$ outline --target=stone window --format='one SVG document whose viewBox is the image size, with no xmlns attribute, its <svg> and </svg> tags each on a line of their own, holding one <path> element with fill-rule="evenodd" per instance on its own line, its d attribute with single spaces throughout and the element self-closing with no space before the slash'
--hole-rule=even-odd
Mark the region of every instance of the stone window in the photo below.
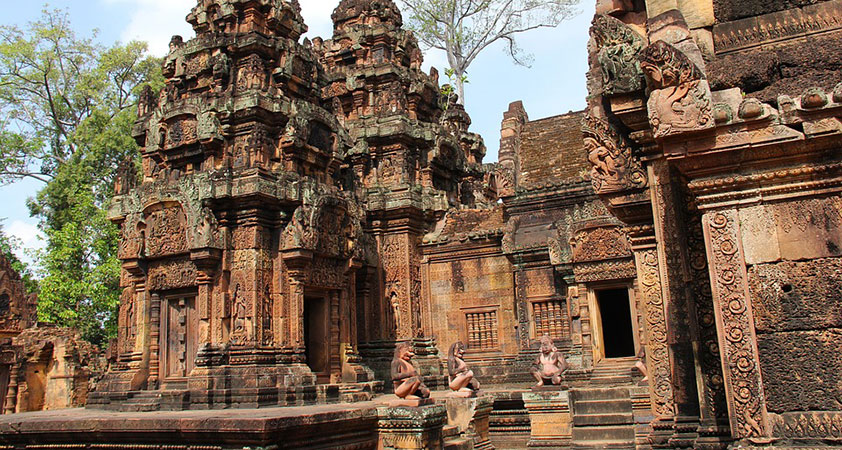
<svg viewBox="0 0 842 450">
<path fill-rule="evenodd" d="M 5 293 L 0 294 L 0 315 L 5 315 L 3 314 L 9 313 L 8 312 L 10 308 L 10 296 L 9 294 L 4 292 Z"/>
<path fill-rule="evenodd" d="M 491 311 L 473 312 L 466 313 L 468 348 L 472 350 L 495 350 L 499 348 L 497 310 L 489 310 Z"/>
<path fill-rule="evenodd" d="M 536 339 L 546 334 L 555 339 L 562 339 L 564 336 L 564 310 L 562 301 L 555 299 L 532 303 L 533 311 L 534 336 Z"/>
</svg>

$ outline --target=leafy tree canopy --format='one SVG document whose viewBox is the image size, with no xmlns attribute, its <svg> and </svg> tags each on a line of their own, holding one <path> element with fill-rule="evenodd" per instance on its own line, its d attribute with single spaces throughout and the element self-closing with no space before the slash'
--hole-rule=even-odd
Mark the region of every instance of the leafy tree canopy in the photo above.
<svg viewBox="0 0 842 450">
<path fill-rule="evenodd" d="M 480 53 L 495 42 L 504 41 L 508 53 L 515 63 L 528 66 L 532 56 L 524 54 L 517 44 L 515 35 L 539 28 L 554 27 L 578 13 L 574 7 L 579 0 L 402 0 L 408 15 L 408 24 L 423 45 L 446 52 L 449 66 L 453 74 L 452 78 L 461 103 L 464 99 L 464 88 L 466 70 Z"/>
<path fill-rule="evenodd" d="M 132 42 L 107 47 L 96 42 L 96 32 L 88 37 L 77 37 L 64 10 L 44 10 L 41 17 L 24 28 L 13 26 L 0 26 L 0 184 L 7 184 L 27 177 L 39 180 L 45 185 L 28 203 L 32 215 L 40 219 L 40 227 L 47 239 L 46 248 L 37 254 L 41 274 L 38 310 L 39 320 L 77 328 L 92 342 L 99 343 L 116 332 L 116 310 L 119 300 L 119 262 L 116 257 L 118 231 L 106 218 L 104 208 L 112 197 L 115 168 L 127 157 L 137 158 L 138 149 L 131 135 L 131 127 L 136 118 L 136 97 L 146 84 L 157 90 L 163 86 L 159 59 L 148 57 L 146 43 Z"/>
</svg>

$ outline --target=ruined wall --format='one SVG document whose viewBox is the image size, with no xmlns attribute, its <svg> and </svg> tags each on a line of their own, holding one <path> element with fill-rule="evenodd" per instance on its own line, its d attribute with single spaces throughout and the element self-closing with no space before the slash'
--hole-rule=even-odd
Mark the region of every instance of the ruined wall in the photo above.
<svg viewBox="0 0 842 450">
<path fill-rule="evenodd" d="M 520 137 L 521 142 L 519 151 L 520 165 L 519 184 L 524 187 L 550 183 L 583 175 L 589 167 L 585 154 L 581 150 L 581 140 L 580 123 L 585 113 L 580 111 L 563 115 L 526 122 L 523 126 Z"/>
<path fill-rule="evenodd" d="M 830 197 L 753 207 L 740 211 L 748 272 L 748 281 L 754 313 L 760 361 L 769 412 L 780 413 L 789 411 L 834 410 L 842 408 L 842 367 L 838 355 L 842 348 L 842 232 L 842 197 Z"/>
<path fill-rule="evenodd" d="M 811 87 L 830 89 L 838 82 L 838 72 L 842 66 L 842 53 L 838 51 L 839 33 L 842 28 L 842 1 L 791 0 L 787 1 L 757 1 L 717 0 L 716 5 L 717 23 L 713 28 L 713 39 L 716 55 L 710 58 L 709 76 L 713 90 L 740 87 L 748 94 L 768 103 L 776 104 L 778 95 L 802 92 Z"/>
</svg>

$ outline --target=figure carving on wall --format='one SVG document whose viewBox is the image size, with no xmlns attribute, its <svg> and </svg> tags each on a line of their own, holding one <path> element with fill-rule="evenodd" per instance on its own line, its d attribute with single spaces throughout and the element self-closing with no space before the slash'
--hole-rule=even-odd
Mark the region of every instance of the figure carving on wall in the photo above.
<svg viewBox="0 0 842 450">
<path fill-rule="evenodd" d="M 647 185 L 646 176 L 639 161 L 633 157 L 631 148 L 622 136 L 605 120 L 587 115 L 582 123 L 585 148 L 588 153 L 588 159 L 592 166 L 590 174 L 593 186 L 597 193 L 602 194 L 621 191 L 627 189 L 642 188 Z"/>
<path fill-rule="evenodd" d="M 530 371 L 537 381 L 536 387 L 543 386 L 548 381 L 553 385 L 560 385 L 562 380 L 562 375 L 568 368 L 565 358 L 558 350 L 549 336 L 545 334 L 540 340 L 540 353 L 537 357 Z"/>
<path fill-rule="evenodd" d="M 480 383 L 475 379 L 474 374 L 463 359 L 465 351 L 465 346 L 460 340 L 451 345 L 448 355 L 448 361 L 447 366 L 450 379 L 449 386 L 451 390 L 456 391 L 454 395 L 462 397 L 474 397 L 480 388 Z"/>
<path fill-rule="evenodd" d="M 611 16 L 599 14 L 594 17 L 590 33 L 598 50 L 597 58 L 602 72 L 604 93 L 608 95 L 633 92 L 643 88 L 643 79 L 638 56 L 644 45 L 644 41 L 642 37 L 621 21 Z"/>
<path fill-rule="evenodd" d="M 262 304 L 263 308 L 262 313 L 262 326 L 264 338 L 264 344 L 269 345 L 273 342 L 272 326 L 273 300 L 270 290 L 270 285 L 266 284 L 264 291 L 264 298 Z"/>
<path fill-rule="evenodd" d="M 389 297 L 389 306 L 391 314 L 390 329 L 395 331 L 394 332 L 396 338 L 399 335 L 400 331 L 400 302 L 397 293 L 393 291 Z"/>
<path fill-rule="evenodd" d="M 232 301 L 234 309 L 233 320 L 233 332 L 244 332 L 245 330 L 246 307 L 245 300 L 241 292 L 240 284 L 238 283 L 235 288 Z"/>
<path fill-rule="evenodd" d="M 410 359 L 415 355 L 411 350 L 410 344 L 405 342 L 397 345 L 391 365 L 391 376 L 394 386 L 394 391 L 396 396 L 403 399 L 408 399 L 429 398 L 430 394 L 430 390 L 425 386 Z"/>
</svg>

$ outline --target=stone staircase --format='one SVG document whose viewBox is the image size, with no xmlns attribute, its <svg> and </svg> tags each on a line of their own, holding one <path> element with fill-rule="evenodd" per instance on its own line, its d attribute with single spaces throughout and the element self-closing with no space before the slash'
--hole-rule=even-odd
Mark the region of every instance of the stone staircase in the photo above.
<svg viewBox="0 0 842 450">
<path fill-rule="evenodd" d="M 594 369 L 591 375 L 590 384 L 595 385 L 608 386 L 629 385 L 633 383 L 632 372 L 637 359 L 634 357 L 626 357 L 622 358 L 617 358 L 605 359 L 599 362 Z"/>
<path fill-rule="evenodd" d="M 128 393 L 127 398 L 123 404 L 122 411 L 137 412 L 157 411 L 160 409 L 161 399 L 161 395 L 160 391 L 133 391 Z"/>
<path fill-rule="evenodd" d="M 570 389 L 571 411 L 573 415 L 572 442 L 572 449 L 595 449 L 600 448 L 623 449 L 635 449 L 635 437 L 634 418 L 630 393 L 627 387 L 612 388 Z"/>
<path fill-rule="evenodd" d="M 451 425 L 444 425 L 442 436 L 443 438 L 443 450 L 472 450 L 474 447 L 474 443 L 473 439 L 460 435 L 458 427 Z"/>
</svg>

